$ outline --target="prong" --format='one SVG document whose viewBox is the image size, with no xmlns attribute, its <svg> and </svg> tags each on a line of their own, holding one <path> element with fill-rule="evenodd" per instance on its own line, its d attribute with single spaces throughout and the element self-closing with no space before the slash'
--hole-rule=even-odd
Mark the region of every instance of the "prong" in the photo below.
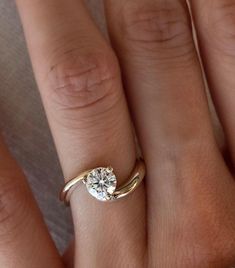
<svg viewBox="0 0 235 268">
<path fill-rule="evenodd" d="M 108 171 L 113 172 L 113 170 L 112 166 L 109 166 L 107 167 Z"/>
<path fill-rule="evenodd" d="M 87 182 L 87 176 L 85 176 L 82 181 L 85 185 Z"/>
</svg>

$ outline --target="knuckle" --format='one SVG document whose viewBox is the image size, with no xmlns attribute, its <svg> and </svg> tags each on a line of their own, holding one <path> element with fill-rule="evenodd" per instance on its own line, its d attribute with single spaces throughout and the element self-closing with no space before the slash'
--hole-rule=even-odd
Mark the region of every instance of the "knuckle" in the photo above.
<svg viewBox="0 0 235 268">
<path fill-rule="evenodd" d="M 221 176 L 218 176 L 219 172 L 213 175 L 203 169 L 201 176 L 194 176 L 198 181 L 207 179 L 210 181 L 210 177 L 213 176 L 213 181 L 205 183 L 203 182 L 193 182 L 193 184 L 196 189 L 189 190 L 192 196 L 187 198 L 186 205 L 184 209 L 184 215 L 186 220 L 184 223 L 183 228 L 187 234 L 186 236 L 189 243 L 185 242 L 188 249 L 192 249 L 195 253 L 192 263 L 199 264 L 195 267 L 227 267 L 235 262 L 235 231 L 233 225 L 235 218 L 233 211 L 234 204 L 231 206 L 231 200 L 227 200 L 220 196 L 218 188 L 220 189 L 224 188 L 215 180 L 221 180 Z M 198 247 L 197 250 L 194 245 L 197 243 Z"/>
<path fill-rule="evenodd" d="M 204 139 L 199 143 L 176 149 L 177 156 L 174 152 L 168 160 L 170 163 L 169 167 L 172 168 L 172 173 L 177 180 L 178 189 L 181 189 L 180 194 L 183 202 L 180 206 L 180 217 L 178 222 L 179 230 L 183 234 L 185 239 L 178 241 L 178 244 L 182 244 L 185 249 L 185 252 L 189 252 L 189 256 L 182 256 L 183 267 L 189 267 L 193 265 L 193 267 L 229 267 L 235 260 L 235 231 L 234 224 L 235 218 L 234 207 L 235 203 L 234 194 L 235 188 L 230 176 L 220 165 L 217 149 L 215 144 L 209 145 Z M 227 194 L 226 199 L 223 194 L 226 192 Z"/>
<path fill-rule="evenodd" d="M 235 234 L 234 229 L 230 227 L 232 223 L 227 215 L 218 211 L 218 208 L 227 210 L 222 206 L 218 204 L 216 205 L 209 205 L 204 208 L 197 216 L 201 220 L 197 220 L 197 230 L 195 227 L 196 241 L 201 241 L 201 247 L 202 251 L 199 251 L 198 257 L 202 255 L 202 261 L 206 263 L 214 264 L 219 265 L 218 267 L 227 267 L 235 262 Z M 210 212 L 209 217 L 207 214 L 209 210 Z M 213 211 L 210 210 L 213 209 Z"/>
<path fill-rule="evenodd" d="M 47 97 L 55 112 L 62 110 L 63 111 L 63 115 L 72 119 L 75 115 L 74 111 L 81 110 L 85 110 L 88 116 L 99 113 L 103 113 L 114 105 L 119 98 L 120 90 L 117 90 L 116 82 L 118 84 L 119 72 L 118 64 L 114 55 L 106 53 L 107 54 L 99 53 L 86 55 L 82 55 L 76 51 L 70 51 L 69 53 L 65 52 L 62 60 L 59 59 L 56 63 L 51 65 L 49 73 L 47 77 L 48 85 L 48 89 L 46 93 Z"/>
<path fill-rule="evenodd" d="M 230 267 L 229 265 L 235 264 L 235 245 L 234 241 L 235 237 L 230 231 L 232 231 L 228 229 L 224 230 L 220 223 L 220 231 L 217 230 L 213 227 L 214 223 L 207 226 L 208 227 L 204 227 L 204 231 L 199 239 L 201 239 L 201 250 L 198 252 L 196 260 L 200 260 L 200 264 L 211 267 L 214 265 L 213 267 Z M 214 230 L 214 234 L 210 233 Z M 206 224 L 208 223 L 203 223 Z"/>
<path fill-rule="evenodd" d="M 203 194 L 197 193 L 197 197 L 193 204 L 189 204 L 188 200 L 185 200 L 185 206 L 182 210 L 183 214 L 181 215 L 184 220 L 179 222 L 182 224 L 181 232 L 185 234 L 185 240 L 179 242 L 181 242 L 187 252 L 189 252 L 189 259 L 190 263 L 182 267 L 190 267 L 190 264 L 196 267 L 227 267 L 235 262 L 235 236 L 234 227 L 230 227 L 234 224 L 234 215 L 231 217 L 232 210 L 227 209 L 228 204 L 224 204 L 224 200 L 219 199 L 214 191 L 213 197 L 202 197 Z M 210 189 L 206 189 L 206 195 L 210 195 Z M 203 190 L 205 193 L 205 186 Z M 184 262 L 185 258 L 183 258 Z"/>
<path fill-rule="evenodd" d="M 165 49 L 171 50 L 172 49 L 177 48 L 178 53 L 186 53 L 191 47 L 192 39 L 189 18 L 187 11 L 187 7 L 183 1 L 159 1 L 161 2 L 153 5 L 134 6 L 132 3 L 130 8 L 126 4 L 123 13 L 123 19 L 121 23 L 122 32 L 123 32 L 126 39 L 134 44 L 134 45 L 148 50 Z"/>
</svg>

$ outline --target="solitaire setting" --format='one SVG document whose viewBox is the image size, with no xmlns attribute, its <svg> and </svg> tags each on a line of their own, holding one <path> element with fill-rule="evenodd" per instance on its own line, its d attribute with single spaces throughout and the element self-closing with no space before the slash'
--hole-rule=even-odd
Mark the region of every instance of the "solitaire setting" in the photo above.
<svg viewBox="0 0 235 268">
<path fill-rule="evenodd" d="M 111 200 L 113 196 L 112 196 L 114 192 L 116 189 L 117 184 L 117 180 L 112 167 L 103 168 L 105 167 L 100 167 L 94 169 L 89 172 L 87 176 L 83 179 L 83 181 L 86 185 L 86 187 L 88 191 L 92 196 L 101 201 L 104 201 Z"/>
<path fill-rule="evenodd" d="M 118 187 L 117 186 L 117 178 L 114 172 L 112 167 L 99 167 L 85 171 L 74 178 L 69 180 L 65 185 L 60 194 L 60 200 L 64 202 L 67 205 L 69 205 L 71 195 L 73 191 L 79 183 L 79 182 L 83 182 L 86 186 L 87 190 L 90 194 L 93 197 L 100 201 L 111 201 L 122 198 L 133 192 L 139 185 L 142 181 L 145 175 L 145 165 L 142 159 L 138 159 L 126 183 Z"/>
</svg>

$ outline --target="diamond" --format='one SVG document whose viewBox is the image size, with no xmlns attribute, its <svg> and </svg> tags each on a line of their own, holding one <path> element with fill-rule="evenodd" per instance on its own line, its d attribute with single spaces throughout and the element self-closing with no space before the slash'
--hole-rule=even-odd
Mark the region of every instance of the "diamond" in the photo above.
<svg viewBox="0 0 235 268">
<path fill-rule="evenodd" d="M 108 168 L 100 167 L 90 171 L 86 178 L 85 183 L 88 191 L 92 196 L 101 201 L 105 201 L 110 200 L 112 199 L 112 195 L 114 192 L 116 188 L 117 182 L 115 174 L 113 173 L 113 169 L 109 167 Z"/>
</svg>

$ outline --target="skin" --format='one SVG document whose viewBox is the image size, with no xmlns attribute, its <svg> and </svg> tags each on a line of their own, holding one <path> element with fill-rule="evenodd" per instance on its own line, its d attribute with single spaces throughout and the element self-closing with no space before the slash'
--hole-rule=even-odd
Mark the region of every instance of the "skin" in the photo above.
<svg viewBox="0 0 235 268">
<path fill-rule="evenodd" d="M 137 154 L 132 122 L 145 160 L 147 171 L 145 182 L 135 192 L 124 199 L 113 203 L 101 203 L 89 196 L 84 187 L 77 187 L 70 198 L 75 234 L 74 242 L 62 258 L 58 253 L 48 232 L 22 172 L 7 150 L 4 144 L 0 142 L 0 267 L 15 268 L 107 267 L 194 268 L 226 268 L 235 264 L 235 184 L 233 174 L 235 159 L 235 126 L 234 122 L 235 104 L 235 78 L 233 71 L 235 64 L 235 5 L 233 0 L 191 0 L 192 14 L 197 32 L 204 70 L 225 135 L 227 156 L 226 161 L 215 139 L 207 101 L 201 67 L 194 44 L 189 13 L 185 0 L 108 0 L 104 2 L 111 44 L 106 41 L 92 21 L 82 0 L 16 0 L 22 21 L 35 75 L 66 180 L 72 178 L 81 172 L 92 167 L 113 165 L 120 184 L 125 181 L 133 168 Z"/>
</svg>

